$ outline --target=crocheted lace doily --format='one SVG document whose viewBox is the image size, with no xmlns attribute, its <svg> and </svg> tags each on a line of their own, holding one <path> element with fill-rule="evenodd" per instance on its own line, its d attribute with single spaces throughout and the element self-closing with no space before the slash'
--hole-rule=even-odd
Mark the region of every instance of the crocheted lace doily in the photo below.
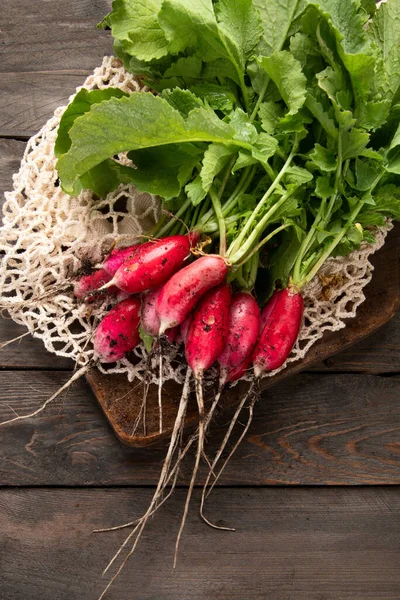
<svg viewBox="0 0 400 600">
<path fill-rule="evenodd" d="M 86 259 L 97 264 L 116 241 L 118 245 L 129 245 L 139 235 L 148 230 L 159 217 L 159 200 L 150 194 L 138 192 L 133 186 L 122 185 L 103 200 L 99 200 L 86 190 L 77 197 L 66 196 L 59 186 L 54 148 L 58 125 L 65 107 L 59 107 L 41 130 L 28 142 L 19 172 L 13 178 L 13 191 L 5 194 L 3 225 L 0 232 L 0 250 L 4 255 L 0 273 L 1 303 L 14 321 L 27 327 L 34 336 L 41 339 L 49 352 L 73 359 L 79 367 L 87 365 L 93 357 L 91 341 L 94 327 L 107 310 L 107 304 L 94 307 L 77 301 L 65 285 Z M 363 246 L 348 257 L 330 260 L 323 270 L 326 280 L 318 276 L 305 289 L 305 315 L 299 338 L 287 362 L 300 360 L 325 331 L 337 331 L 344 327 L 346 319 L 355 317 L 357 308 L 365 299 L 363 289 L 371 279 L 373 268 L 369 261 L 369 256 L 384 244 L 387 228 L 376 231 L 376 244 Z M 90 90 L 117 86 L 126 92 L 146 91 L 135 77 L 124 70 L 119 60 L 112 57 L 105 57 L 102 63 L 82 86 Z M 130 381 L 136 378 L 142 379 L 149 366 L 144 348 L 140 346 L 135 350 L 136 360 L 122 360 L 106 372 L 127 374 Z M 182 383 L 186 365 L 176 360 L 176 351 L 164 360 L 164 380 L 173 379 Z M 157 381 L 158 369 L 154 368 L 153 381 Z M 332 285 L 323 287 L 327 280 Z"/>
</svg>

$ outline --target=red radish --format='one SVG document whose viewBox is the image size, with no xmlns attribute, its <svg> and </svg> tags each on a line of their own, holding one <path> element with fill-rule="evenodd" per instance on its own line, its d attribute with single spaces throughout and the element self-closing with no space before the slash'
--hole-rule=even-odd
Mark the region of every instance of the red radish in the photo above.
<svg viewBox="0 0 400 600">
<path fill-rule="evenodd" d="M 142 302 L 141 313 L 141 324 L 145 332 L 149 335 L 154 337 L 158 335 L 160 325 L 160 321 L 158 315 L 156 311 L 156 301 L 160 292 L 163 287 L 159 286 L 149 291 L 144 295 Z"/>
<path fill-rule="evenodd" d="M 208 291 L 200 301 L 193 314 L 187 337 L 185 354 L 188 364 L 192 369 L 196 378 L 201 378 L 203 371 L 208 370 L 221 353 L 224 348 L 228 334 L 229 324 L 229 311 L 231 296 L 231 287 L 227 284 L 223 284 Z"/>
<path fill-rule="evenodd" d="M 98 290 L 107 283 L 109 283 L 112 277 L 108 272 L 103 269 L 94 270 L 91 274 L 80 277 L 74 284 L 74 295 L 79 299 L 85 300 L 89 302 L 94 300 L 94 295 L 89 296 L 90 292 Z M 114 285 L 108 288 L 107 292 L 113 294 L 118 292 L 118 290 Z"/>
<path fill-rule="evenodd" d="M 229 308 L 231 297 L 231 289 L 229 285 L 223 284 L 208 291 L 201 299 L 193 314 L 186 341 L 186 356 L 188 363 L 192 369 L 195 377 L 195 387 L 199 418 L 199 424 L 197 434 L 197 450 L 181 523 L 176 542 L 176 548 L 178 547 L 189 507 L 190 502 L 201 457 L 204 451 L 204 444 L 206 429 L 206 422 L 202 383 L 204 370 L 208 369 L 215 361 L 223 349 L 228 332 L 229 322 Z"/>
<path fill-rule="evenodd" d="M 275 291 L 265 305 L 261 314 L 260 333 L 262 332 L 274 309 L 276 303 L 280 297 L 284 290 Z"/>
<path fill-rule="evenodd" d="M 190 245 L 188 236 L 181 235 L 177 235 L 144 244 L 139 248 L 132 258 L 128 259 L 124 263 L 116 272 L 113 279 L 108 285 L 115 285 L 121 290 L 132 294 L 142 292 L 146 290 L 154 288 L 164 282 L 183 265 L 190 252 Z"/>
<path fill-rule="evenodd" d="M 251 365 L 251 355 L 247 359 L 240 364 L 235 367 L 232 367 L 225 375 L 225 381 L 223 378 L 221 383 L 224 385 L 227 383 L 231 383 L 243 377 Z"/>
<path fill-rule="evenodd" d="M 174 327 L 166 330 L 164 333 L 165 336 L 171 344 L 178 342 L 178 339 L 180 335 L 180 329 L 178 325 Z"/>
<path fill-rule="evenodd" d="M 230 306 L 229 321 L 229 330 L 228 335 L 224 349 L 218 359 L 221 366 L 221 384 L 234 381 L 242 376 L 248 367 L 251 361 L 251 356 L 258 338 L 260 327 L 260 310 L 256 301 L 250 293 L 244 292 L 235 293 Z"/>
<path fill-rule="evenodd" d="M 131 297 L 115 305 L 99 324 L 94 334 L 94 342 L 93 340 L 95 354 L 101 362 L 106 363 L 114 362 L 124 357 L 126 353 L 134 349 L 138 344 L 140 340 L 139 336 L 140 310 L 141 302 L 139 298 L 135 297 Z"/>
<path fill-rule="evenodd" d="M 160 335 L 168 329 L 182 323 L 203 295 L 209 290 L 220 284 L 225 280 L 228 270 L 226 263 L 220 256 L 214 255 L 210 255 L 201 257 L 178 272 L 164 285 L 157 300 L 156 309 L 160 319 Z"/>
<path fill-rule="evenodd" d="M 115 248 L 105 259 L 102 266 L 103 269 L 113 277 L 118 269 L 122 266 L 124 262 L 132 256 L 138 249 L 141 245 L 140 243 L 124 248 Z"/>
<path fill-rule="evenodd" d="M 183 322 L 182 322 L 180 326 L 180 330 L 182 338 L 184 344 L 186 344 L 187 336 L 190 325 L 192 318 L 192 313 L 190 313 Z"/>
<path fill-rule="evenodd" d="M 253 355 L 253 365 L 256 378 L 266 372 L 274 370 L 280 367 L 288 357 L 297 338 L 302 319 L 304 302 L 300 292 L 291 288 L 286 289 L 275 293 L 266 306 L 263 312 L 268 312 L 268 318 L 262 331 Z M 273 302 L 272 311 L 268 305 Z"/>
<path fill-rule="evenodd" d="M 188 233 L 189 240 L 191 248 L 193 248 L 197 245 L 200 240 L 201 236 L 201 234 L 199 231 L 193 230 Z"/>
</svg>

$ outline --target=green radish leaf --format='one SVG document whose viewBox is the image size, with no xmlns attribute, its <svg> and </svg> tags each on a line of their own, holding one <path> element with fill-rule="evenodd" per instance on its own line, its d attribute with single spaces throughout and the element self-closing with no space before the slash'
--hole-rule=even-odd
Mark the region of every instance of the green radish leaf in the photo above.
<svg viewBox="0 0 400 600">
<path fill-rule="evenodd" d="M 400 3 L 396 0 L 390 0 L 380 5 L 375 14 L 373 19 L 368 25 L 367 31 L 371 40 L 380 51 L 381 59 L 379 67 L 382 73 L 382 77 L 379 81 L 380 85 L 378 91 L 382 96 L 382 100 L 387 100 L 390 104 L 398 92 L 400 87 L 400 55 L 399 51 L 400 45 Z"/>
<path fill-rule="evenodd" d="M 193 109 L 204 107 L 202 101 L 194 94 L 191 91 L 178 88 L 171 89 L 166 89 L 162 91 L 161 97 L 167 101 L 172 107 L 179 111 L 182 116 L 186 118 Z"/>
<path fill-rule="evenodd" d="M 207 106 L 216 111 L 220 111 L 227 115 L 232 112 L 236 101 L 234 95 L 229 88 L 215 84 L 207 83 L 190 85 L 190 90 L 198 97 L 202 99 Z"/>
<path fill-rule="evenodd" d="M 288 199 L 285 203 L 280 206 L 273 215 L 272 220 L 271 218 L 271 223 L 276 222 L 283 220 L 294 218 L 300 214 L 299 205 L 299 199 L 292 195 Z"/>
<path fill-rule="evenodd" d="M 302 185 L 309 182 L 313 180 L 313 175 L 308 170 L 301 167 L 295 166 L 291 166 L 286 170 L 285 177 L 286 181 L 291 184 Z"/>
<path fill-rule="evenodd" d="M 103 90 L 97 90 L 89 91 L 83 87 L 76 95 L 72 101 L 68 106 L 62 115 L 58 130 L 55 146 L 55 155 L 57 158 L 68 151 L 71 145 L 71 140 L 69 136 L 69 132 L 76 119 L 89 111 L 94 104 L 100 103 L 113 97 L 120 98 L 128 95 L 117 88 L 107 88 Z"/>
<path fill-rule="evenodd" d="M 314 5 L 329 25 L 336 39 L 336 45 L 337 51 L 352 81 L 352 88 L 358 104 L 368 99 L 375 80 L 375 59 L 371 51 L 369 41 L 365 31 L 365 14 L 360 9 L 359 0 L 307 0 L 310 4 Z"/>
<path fill-rule="evenodd" d="M 110 27 L 114 38 L 118 42 L 125 53 L 135 57 L 140 60 L 147 61 L 154 59 L 158 59 L 164 56 L 168 53 L 168 43 L 163 30 L 159 23 L 158 17 L 163 0 L 147 0 L 143 3 L 136 0 L 113 0 L 113 10 L 105 19 L 103 24 Z"/>
<path fill-rule="evenodd" d="M 373 185 L 376 180 L 382 172 L 383 168 L 381 164 L 374 161 L 368 160 L 364 160 L 358 157 L 357 157 L 355 161 L 356 189 L 363 191 L 368 191 Z"/>
<path fill-rule="evenodd" d="M 334 189 L 332 187 L 330 183 L 330 178 L 326 176 L 322 176 L 317 178 L 316 184 L 315 193 L 319 198 L 323 199 L 327 199 L 331 197 L 334 193 Z"/>
<path fill-rule="evenodd" d="M 337 158 L 334 152 L 324 147 L 317 143 L 314 147 L 309 156 L 312 161 L 322 172 L 326 172 L 335 171 L 337 166 Z"/>
<path fill-rule="evenodd" d="M 375 102 L 370 102 L 360 105 L 360 108 L 358 120 L 358 125 L 366 129 L 375 130 L 379 128 L 387 119 L 390 108 L 390 100 L 382 100 Z"/>
<path fill-rule="evenodd" d="M 203 64 L 201 57 L 194 55 L 195 56 L 181 57 L 175 62 L 171 64 L 164 74 L 164 78 L 182 78 L 185 80 L 195 79 L 200 78 Z"/>
<path fill-rule="evenodd" d="M 132 183 L 135 175 L 135 170 L 129 167 L 122 165 L 111 159 L 108 159 L 97 165 L 84 174 L 84 175 L 81 179 L 81 183 L 83 188 L 91 189 L 95 194 L 101 198 L 105 198 L 107 194 L 115 190 L 120 183 Z"/>
<path fill-rule="evenodd" d="M 369 134 L 358 129 L 354 128 L 349 131 L 342 134 L 342 156 L 343 160 L 357 157 L 361 155 L 366 148 L 370 138 Z"/>
<path fill-rule="evenodd" d="M 192 110 L 186 119 L 165 100 L 148 93 L 134 93 L 129 96 L 111 100 L 92 106 L 91 110 L 76 121 L 70 130 L 71 146 L 67 153 L 60 157 L 57 166 L 62 186 L 67 193 L 74 194 L 83 187 L 79 180 L 85 173 L 108 158 L 121 152 L 176 143 L 191 142 L 216 142 L 251 149 L 251 144 L 234 139 L 235 132 L 229 125 L 220 120 L 212 110 L 203 108 Z"/>
<path fill-rule="evenodd" d="M 230 58 L 220 38 L 216 18 L 214 13 L 212 0 L 178 0 L 164 0 L 158 18 L 160 24 L 169 43 L 168 50 L 172 54 L 178 54 L 189 49 L 195 49 L 197 54 L 207 61 L 219 58 Z"/>
<path fill-rule="evenodd" d="M 248 114 L 241 109 L 237 108 L 230 117 L 230 121 L 229 123 L 231 127 L 235 132 L 234 137 L 239 140 L 244 141 L 250 144 L 254 144 L 258 140 L 258 136 L 257 131 L 255 127 L 251 122 Z"/>
<path fill-rule="evenodd" d="M 392 184 L 387 184 L 375 191 L 373 196 L 376 203 L 375 210 L 397 220 L 400 220 L 400 189 L 398 185 Z"/>
<path fill-rule="evenodd" d="M 282 0 L 253 0 L 253 3 L 260 13 L 263 31 L 263 34 L 258 45 L 256 55 L 269 56 L 275 52 L 282 49 L 288 36 L 291 24 L 295 19 L 299 17 L 306 7 L 306 3 L 302 0 L 285 0 L 283 3 Z"/>
<path fill-rule="evenodd" d="M 260 118 L 262 128 L 269 134 L 273 134 L 276 130 L 278 124 L 281 119 L 284 115 L 284 111 L 282 105 L 275 102 L 269 101 L 261 104 L 258 114 Z"/>
<path fill-rule="evenodd" d="M 268 163 L 268 159 L 275 155 L 277 151 L 278 147 L 278 141 L 274 138 L 266 133 L 259 133 L 257 140 L 252 149 L 252 156 L 258 161 L 265 165 Z"/>
<path fill-rule="evenodd" d="M 262 35 L 262 26 L 260 16 L 252 0 L 236 0 L 233 2 L 230 0 L 220 0 L 216 5 L 216 12 L 218 23 L 218 29 L 223 43 L 234 64 L 244 73 L 246 60 L 250 58 Z"/>
<path fill-rule="evenodd" d="M 352 242 L 357 245 L 359 245 L 363 239 L 363 231 L 362 227 L 352 226 L 347 232 L 347 238 Z"/>
<path fill-rule="evenodd" d="M 140 191 L 146 192 L 158 195 L 162 197 L 167 201 L 179 195 L 181 189 L 191 177 L 194 167 L 200 162 L 203 151 L 191 144 L 179 145 L 172 144 L 158 147 L 131 151 L 128 155 L 136 167 L 131 176 L 131 182 L 135 184 Z"/>
<path fill-rule="evenodd" d="M 272 282 L 272 289 L 274 289 L 277 282 L 284 288 L 287 287 L 288 282 L 299 251 L 302 239 L 299 239 L 297 235 L 294 236 L 292 231 L 288 230 L 282 233 L 281 241 L 277 249 L 271 252 L 268 260 L 270 273 L 270 277 Z"/>
<path fill-rule="evenodd" d="M 200 177 L 202 182 L 202 186 L 207 194 L 210 189 L 215 177 L 221 172 L 231 159 L 237 149 L 219 144 L 210 144 L 205 152 L 202 167 L 200 173 Z"/>
<path fill-rule="evenodd" d="M 305 107 L 309 110 L 314 117 L 320 124 L 329 136 L 336 140 L 338 136 L 338 130 L 333 120 L 327 112 L 325 111 L 323 106 L 312 94 L 308 93 L 306 99 L 305 103 Z"/>
<path fill-rule="evenodd" d="M 361 0 L 361 6 L 370 17 L 373 17 L 376 11 L 376 0 Z"/>
<path fill-rule="evenodd" d="M 390 151 L 397 149 L 400 145 L 400 125 L 399 125 L 390 144 L 389 149 L 389 156 L 392 154 L 394 154 Z"/>
<path fill-rule="evenodd" d="M 371 211 L 367 211 L 362 213 L 357 217 L 358 221 L 363 227 L 367 227 L 376 226 L 381 227 L 385 226 L 386 222 L 385 218 L 382 214 L 375 212 Z"/>
<path fill-rule="evenodd" d="M 304 104 L 307 95 L 306 78 L 302 72 L 301 63 L 294 58 L 288 51 L 278 51 L 267 57 L 261 57 L 259 60 L 260 64 L 277 87 L 281 96 L 289 110 L 289 114 L 295 114 Z"/>
<path fill-rule="evenodd" d="M 198 175 L 193 181 L 185 186 L 185 191 L 192 204 L 194 207 L 201 203 L 207 195 L 207 191 L 204 189 L 201 177 Z"/>
<path fill-rule="evenodd" d="M 241 194 L 239 197 L 238 201 L 238 205 L 239 209 L 241 212 L 252 211 L 255 207 L 257 203 L 257 201 L 254 195 L 250 194 Z"/>
<path fill-rule="evenodd" d="M 245 152 L 246 151 L 239 151 L 237 160 L 236 161 L 232 169 L 232 173 L 234 173 L 241 169 L 245 168 L 245 167 L 253 165 L 259 162 L 259 161 L 250 154 Z"/>
<path fill-rule="evenodd" d="M 369 231 L 364 229 L 363 234 L 363 239 L 366 243 L 373 244 L 376 242 L 376 239 L 374 235 Z"/>
</svg>

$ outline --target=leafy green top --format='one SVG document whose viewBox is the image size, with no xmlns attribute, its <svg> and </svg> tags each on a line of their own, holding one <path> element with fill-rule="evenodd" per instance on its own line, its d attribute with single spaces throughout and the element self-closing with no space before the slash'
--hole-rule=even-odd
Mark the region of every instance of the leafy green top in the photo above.
<svg viewBox="0 0 400 600">
<path fill-rule="evenodd" d="M 127 69 L 137 74 L 159 95 L 134 93 L 129 96 L 112 89 L 79 92 L 62 117 L 56 147 L 61 185 L 66 192 L 74 194 L 87 187 L 102 197 L 122 182 L 133 182 L 141 190 L 159 194 L 186 224 L 220 236 L 220 247 L 237 267 L 235 273 L 241 285 L 252 270 L 250 265 L 273 236 L 277 236 L 267 261 L 272 273 L 271 284 L 286 284 L 289 277 L 300 286 L 312 277 L 329 255 L 347 254 L 364 240 L 373 241 L 373 226 L 384 224 L 387 217 L 400 218 L 400 195 L 397 186 L 400 173 L 400 6 L 398 0 L 389 0 L 376 9 L 373 0 L 197 0 L 114 0 L 112 11 L 99 26 L 110 28 L 115 39 L 115 50 Z M 159 224 L 160 235 L 180 227 L 180 221 Z M 123 166 L 113 157 L 127 151 L 132 167 Z"/>
</svg>

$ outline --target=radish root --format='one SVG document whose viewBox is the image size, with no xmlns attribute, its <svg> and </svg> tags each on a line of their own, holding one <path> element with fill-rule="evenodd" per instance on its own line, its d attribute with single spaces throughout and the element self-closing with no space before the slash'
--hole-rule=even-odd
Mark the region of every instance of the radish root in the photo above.
<svg viewBox="0 0 400 600">
<path fill-rule="evenodd" d="M 204 507 L 205 501 L 211 492 L 221 475 L 227 464 L 245 436 L 250 426 L 252 420 L 254 404 L 258 396 L 254 389 L 259 381 L 255 379 L 251 384 L 247 393 L 242 399 L 237 408 L 226 432 L 223 440 L 215 456 L 211 466 L 205 483 L 202 492 L 200 510 L 200 514 L 203 520 L 210 526 L 214 528 L 230 531 L 235 531 L 235 529 L 216 525 L 209 521 L 204 514 Z M 227 457 L 218 473 L 215 475 L 215 469 L 225 448 L 231 437 L 234 428 L 237 422 L 241 412 L 249 399 L 250 397 L 249 410 L 249 416 L 246 424 L 238 440 Z M 213 475 L 215 479 L 209 488 L 210 480 Z"/>
<path fill-rule="evenodd" d="M 70 387 L 73 382 L 74 382 L 84 375 L 91 367 L 87 365 L 80 369 L 61 387 L 36 410 L 26 415 L 17 416 L 4 422 L 0 423 L 0 427 L 17 421 L 24 420 L 31 418 L 39 414 L 53 401 L 64 391 Z"/>
<path fill-rule="evenodd" d="M 202 375 L 195 377 L 196 396 L 199 416 L 198 437 L 198 443 L 195 461 L 185 503 L 184 510 L 176 541 L 173 567 L 176 567 L 180 541 L 186 520 L 189 508 L 191 498 L 198 470 L 204 447 L 204 403 L 203 394 Z"/>
<path fill-rule="evenodd" d="M 191 371 L 188 369 L 173 430 L 168 449 L 163 465 L 156 490 L 148 508 L 144 514 L 137 522 L 134 528 L 126 538 L 107 566 L 103 573 L 105 575 L 131 540 L 137 534 L 132 546 L 122 563 L 105 588 L 98 600 L 102 599 L 115 580 L 119 575 L 134 552 L 140 539 L 145 526 L 152 515 L 156 512 L 163 502 L 163 493 L 170 470 L 173 457 L 176 451 L 179 440 L 184 427 L 186 413 L 189 396 Z M 176 470 L 176 479 L 178 475 L 178 470 Z M 172 493 L 172 488 L 168 496 Z"/>
</svg>

